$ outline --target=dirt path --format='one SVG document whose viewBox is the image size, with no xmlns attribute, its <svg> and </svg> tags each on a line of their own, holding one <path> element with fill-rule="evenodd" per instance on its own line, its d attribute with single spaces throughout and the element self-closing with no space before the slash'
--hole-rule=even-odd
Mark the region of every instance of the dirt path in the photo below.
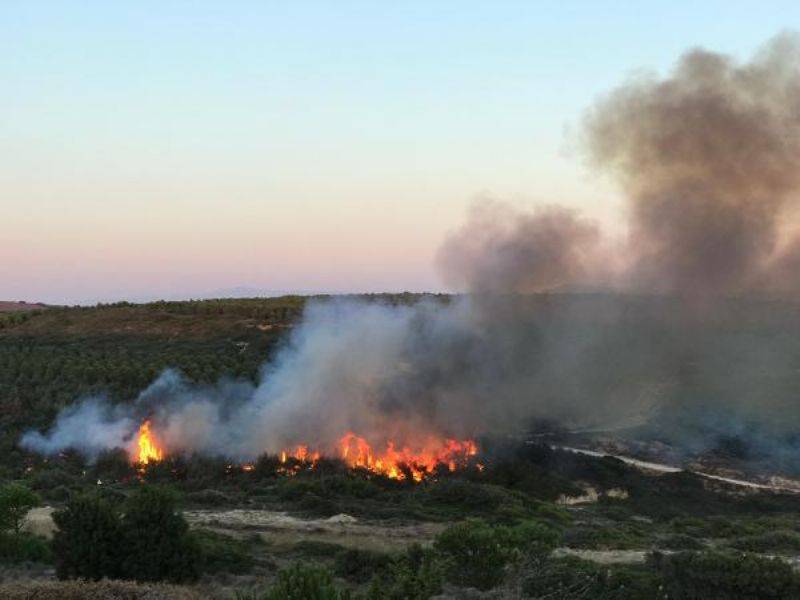
<svg viewBox="0 0 800 600">
<path fill-rule="evenodd" d="M 556 445 L 552 445 L 551 448 L 594 457 L 611 457 L 642 470 L 661 473 L 675 473 L 683 471 L 690 472 L 701 477 L 726 483 L 732 485 L 754 489 L 785 493 L 799 494 L 800 490 L 794 487 L 784 486 L 777 484 L 765 484 L 739 479 L 725 477 L 699 471 L 658 463 L 650 462 L 619 455 L 585 449 Z"/>
</svg>

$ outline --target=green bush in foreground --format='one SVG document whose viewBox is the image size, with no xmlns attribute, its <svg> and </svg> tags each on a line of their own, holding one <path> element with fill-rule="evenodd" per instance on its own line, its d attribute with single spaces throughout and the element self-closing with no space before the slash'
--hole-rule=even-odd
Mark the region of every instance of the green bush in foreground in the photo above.
<svg viewBox="0 0 800 600">
<path fill-rule="evenodd" d="M 29 510 L 39 505 L 41 501 L 38 495 L 25 486 L 19 484 L 11 483 L 0 487 L 0 531 L 9 531 L 15 536 L 19 535 L 25 518 Z"/>
<path fill-rule="evenodd" d="M 374 576 L 367 591 L 365 600 L 426 600 L 437 594 L 441 593 L 443 575 L 441 562 L 432 549 L 424 549 L 417 543 L 408 548 L 406 552 L 394 558 L 387 567 Z"/>
<path fill-rule="evenodd" d="M 57 528 L 52 542 L 56 568 L 56 574 L 59 579 L 76 579 L 99 580 L 103 578 L 118 578 L 122 576 L 123 542 L 120 518 L 114 507 L 106 500 L 96 495 L 83 495 L 71 499 L 63 510 L 57 511 L 52 515 Z"/>
<path fill-rule="evenodd" d="M 191 581 L 197 578 L 202 561 L 198 541 L 189 534 L 187 522 L 176 510 L 174 495 L 169 490 L 145 485 L 135 493 L 126 504 L 123 516 L 108 500 L 96 495 L 79 496 L 70 500 L 64 509 L 55 513 L 53 517 L 57 528 L 53 542 L 57 576 L 62 579 L 79 578 L 93 580 L 105 578 L 120 578 L 141 581 L 161 581 L 180 582 Z"/>
<path fill-rule="evenodd" d="M 260 600 L 347 600 L 351 598 L 349 592 L 339 590 L 333 583 L 331 575 L 327 570 L 312 566 L 307 566 L 298 563 L 278 573 L 278 581 L 261 597 L 255 596 Z"/>
<path fill-rule="evenodd" d="M 49 545 L 44 539 L 22 531 L 25 518 L 30 509 L 40 505 L 40 497 L 22 484 L 10 483 L 0 487 L 0 560 L 7 562 L 49 562 L 52 557 Z"/>
<path fill-rule="evenodd" d="M 685 552 L 672 555 L 654 554 L 650 559 L 650 565 L 662 573 L 666 590 L 671 600 L 787 600 L 800 598 L 800 574 L 796 573 L 789 564 L 779 559 L 770 559 L 753 555 L 717 551 L 713 552 Z"/>
<path fill-rule="evenodd" d="M 52 554 L 50 546 L 47 540 L 29 533 L 23 532 L 17 535 L 0 534 L 0 561 L 16 563 L 23 562 L 29 562 L 50 563 L 52 560 Z"/>
<path fill-rule="evenodd" d="M 662 589 L 661 579 L 658 573 L 645 567 L 623 565 L 611 567 L 599 565 L 573 557 L 535 561 L 534 567 L 526 572 L 522 580 L 522 590 L 525 597 L 530 599 L 565 600 L 588 599 L 595 600 L 658 600 L 667 598 Z"/>
<path fill-rule="evenodd" d="M 439 535 L 434 544 L 435 551 L 445 560 L 447 576 L 450 581 L 457 585 L 487 590 L 499 584 L 504 578 L 506 565 L 524 555 L 546 556 L 556 546 L 559 536 L 553 529 L 539 522 L 528 521 L 513 527 L 503 526 L 493 527 L 480 520 L 469 520 L 449 527 Z"/>
<path fill-rule="evenodd" d="M 195 580 L 199 575 L 199 550 L 184 518 L 176 509 L 176 496 L 170 489 L 153 486 L 142 486 L 128 501 L 122 521 L 125 555 L 123 563 L 123 571 L 126 577 L 138 581 L 168 581 L 176 583 Z"/>
</svg>

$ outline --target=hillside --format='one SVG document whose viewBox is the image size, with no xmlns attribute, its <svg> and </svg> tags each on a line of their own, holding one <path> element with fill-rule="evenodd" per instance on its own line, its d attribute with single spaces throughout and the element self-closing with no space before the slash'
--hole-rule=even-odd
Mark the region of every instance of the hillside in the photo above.
<svg viewBox="0 0 800 600">
<path fill-rule="evenodd" d="M 107 395 L 115 402 L 129 403 L 166 367 L 179 369 L 193 382 L 209 383 L 228 376 L 252 381 L 302 316 L 308 297 L 101 305 L 12 313 L 0 329 L 0 482 L 18 481 L 38 492 L 46 505 L 31 512 L 28 528 L 49 537 L 54 530 L 52 513 L 83 493 L 98 494 L 120 509 L 147 483 L 170 487 L 181 493 L 183 514 L 204 555 L 203 579 L 189 587 L 165 590 L 165 597 L 232 598 L 234 593 L 276 584 L 280 573 L 301 563 L 321 565 L 335 575 L 334 585 L 365 598 L 482 598 L 519 597 L 577 599 L 640 600 L 664 597 L 663 589 L 716 582 L 718 570 L 737 569 L 742 582 L 760 589 L 779 575 L 782 589 L 800 589 L 800 577 L 788 567 L 800 557 L 800 497 L 793 490 L 750 487 L 687 471 L 642 469 L 635 462 L 559 448 L 558 444 L 594 444 L 591 434 L 553 429 L 535 438 L 479 438 L 480 453 L 453 471 L 442 464 L 417 483 L 410 477 L 399 479 L 328 456 L 321 460 L 264 454 L 251 464 L 239 464 L 227 457 L 174 453 L 147 465 L 133 463 L 125 450 L 108 450 L 94 460 L 66 451 L 47 457 L 18 450 L 19 435 L 29 427 L 47 428 L 59 410 L 90 394 Z M 666 379 L 662 356 L 693 362 L 694 354 L 683 355 L 684 341 L 701 342 L 728 368 L 728 361 L 749 359 L 748 347 L 779 349 L 785 359 L 764 376 L 789 378 L 771 390 L 793 389 L 795 365 L 800 363 L 800 312 L 795 304 L 736 301 L 689 325 L 674 320 L 675 305 L 670 299 L 583 294 L 510 298 L 528 314 L 524 324 L 539 336 L 565 335 L 594 342 L 583 375 L 595 394 L 620 392 L 609 372 L 636 390 L 637 378 Z M 17 567 L 20 584 L 0 582 L 0 594 L 19 597 L 89 593 L 94 584 L 56 584 L 45 554 L 38 567 Z M 503 550 L 488 563 L 470 563 L 462 548 L 483 552 L 483 543 Z M 360 296 L 362 300 L 408 305 L 422 298 L 415 295 Z M 685 396 L 700 387 L 690 367 L 681 367 L 688 373 L 676 392 Z M 149 587 L 130 586 L 131 597 L 148 597 Z M 648 355 L 651 338 L 665 354 Z M 497 587 L 484 593 L 464 587 Z M 525 545 L 530 539 L 540 539 L 542 547 Z M 729 443 L 742 456 L 746 448 Z"/>
<path fill-rule="evenodd" d="M 30 303 L 23 301 L 4 301 L 0 300 L 0 313 L 7 312 L 16 312 L 36 310 L 46 309 L 48 306 L 41 303 Z"/>
</svg>

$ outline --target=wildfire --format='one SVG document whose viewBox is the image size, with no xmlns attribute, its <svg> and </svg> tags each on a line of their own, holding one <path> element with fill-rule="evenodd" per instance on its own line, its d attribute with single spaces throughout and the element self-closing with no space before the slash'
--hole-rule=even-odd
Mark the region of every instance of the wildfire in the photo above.
<svg viewBox="0 0 800 600">
<path fill-rule="evenodd" d="M 416 446 L 405 445 L 400 447 L 392 440 L 386 441 L 384 449 L 374 449 L 367 440 L 351 431 L 340 438 L 335 449 L 330 453 L 336 455 L 350 467 L 363 469 L 397 480 L 411 479 L 418 482 L 440 469 L 452 471 L 470 466 L 482 471 L 484 466 L 472 460 L 478 453 L 477 444 L 471 440 L 438 439 L 433 437 Z M 151 427 L 149 419 L 141 423 L 131 453 L 133 462 L 142 468 L 151 463 L 161 461 L 166 453 Z M 278 471 L 287 475 L 293 475 L 304 469 L 314 468 L 321 457 L 320 451 L 311 451 L 307 445 L 302 444 L 282 451 L 279 455 L 281 466 Z M 229 472 L 239 469 L 244 472 L 254 471 L 253 463 L 244 463 L 240 465 L 228 465 Z"/>
<path fill-rule="evenodd" d="M 145 420 L 140 427 L 137 435 L 135 455 L 137 460 L 135 462 L 141 465 L 144 465 L 162 460 L 164 454 L 151 430 L 149 420 Z"/>
<path fill-rule="evenodd" d="M 349 431 L 338 441 L 337 450 L 339 457 L 352 468 L 362 468 L 387 477 L 400 480 L 406 479 L 410 475 L 414 481 L 420 481 L 435 470 L 437 466 L 443 465 L 451 471 L 467 466 L 471 458 L 478 453 L 477 443 L 470 440 L 461 441 L 449 439 L 442 441 L 430 440 L 421 448 L 412 449 L 409 445 L 398 449 L 393 441 L 388 441 L 383 451 L 375 451 L 366 439 Z M 300 445 L 280 453 L 281 464 L 291 463 L 282 472 L 293 475 L 306 465 L 313 466 L 320 458 L 320 452 L 310 452 L 306 445 Z M 481 470 L 483 465 L 477 465 Z"/>
<path fill-rule="evenodd" d="M 420 481 L 439 465 L 446 465 L 450 471 L 466 466 L 470 458 L 476 455 L 478 451 L 477 444 L 470 440 L 461 441 L 449 439 L 442 441 L 431 440 L 421 448 L 413 449 L 407 445 L 398 450 L 393 441 L 387 441 L 385 451 L 375 452 L 365 438 L 349 432 L 339 440 L 339 455 L 349 466 L 364 468 L 394 479 L 405 479 L 408 472 L 415 481 Z"/>
</svg>

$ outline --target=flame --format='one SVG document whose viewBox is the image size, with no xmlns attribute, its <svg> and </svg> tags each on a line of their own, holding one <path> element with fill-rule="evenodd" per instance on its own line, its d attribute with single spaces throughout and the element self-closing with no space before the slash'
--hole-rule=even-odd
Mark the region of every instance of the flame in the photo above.
<svg viewBox="0 0 800 600">
<path fill-rule="evenodd" d="M 420 481 L 439 465 L 444 465 L 451 471 L 466 466 L 470 458 L 478 453 L 477 443 L 470 440 L 461 441 L 450 439 L 442 441 L 430 440 L 420 448 L 412 449 L 409 445 L 397 450 L 393 441 L 386 441 L 386 449 L 382 452 L 375 452 L 366 439 L 349 431 L 339 441 L 339 455 L 349 466 L 364 468 L 387 477 L 400 480 L 405 479 L 408 472 L 415 481 Z"/>
<path fill-rule="evenodd" d="M 360 468 L 397 480 L 411 479 L 418 482 L 430 475 L 439 467 L 453 472 L 473 464 L 481 472 L 485 466 L 472 460 L 478 453 L 477 444 L 471 440 L 462 440 L 430 438 L 423 443 L 414 447 L 406 445 L 399 447 L 391 440 L 386 441 L 383 451 L 373 449 L 367 439 L 349 431 L 339 439 L 335 452 L 350 468 Z M 134 463 L 143 467 L 151 463 L 161 461 L 165 455 L 163 447 L 151 428 L 151 422 L 148 418 L 140 425 L 131 454 Z M 279 472 L 289 475 L 293 475 L 303 470 L 315 467 L 321 456 L 320 451 L 311 451 L 308 445 L 302 444 L 280 451 L 279 458 L 281 465 Z M 253 463 L 243 463 L 237 466 L 228 465 L 227 471 L 232 472 L 236 467 L 247 473 L 254 470 Z"/>
<path fill-rule="evenodd" d="M 136 446 L 137 450 L 136 455 L 137 463 L 143 465 L 162 460 L 164 453 L 151 430 L 149 420 L 145 420 L 140 427 L 137 435 Z"/>
</svg>

